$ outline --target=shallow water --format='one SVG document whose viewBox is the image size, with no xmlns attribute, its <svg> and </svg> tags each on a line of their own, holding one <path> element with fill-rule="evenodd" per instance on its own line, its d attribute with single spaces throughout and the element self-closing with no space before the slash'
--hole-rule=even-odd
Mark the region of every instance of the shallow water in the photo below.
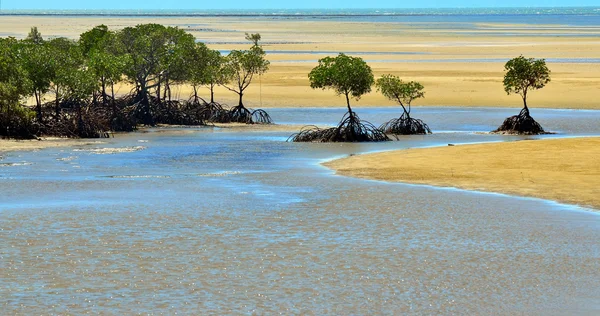
<svg viewBox="0 0 600 316">
<path fill-rule="evenodd" d="M 400 141 L 377 144 L 298 144 L 285 142 L 289 132 L 244 132 L 213 128 L 159 129 L 120 135 L 104 144 L 3 154 L 0 175 L 0 305 L 6 314 L 125 313 L 207 313 L 366 314 L 415 313 L 508 314 L 522 313 L 549 314 L 597 313 L 600 309 L 600 245 L 600 218 L 597 212 L 541 200 L 402 184 L 392 184 L 336 176 L 318 163 L 337 157 L 364 152 L 469 142 L 514 141 L 524 137 L 488 135 L 477 133 L 495 128 L 505 116 L 516 113 L 518 109 L 415 108 L 414 116 L 425 119 L 436 133 L 428 136 L 402 137 Z M 600 111 L 531 110 L 545 128 L 563 133 L 553 136 L 600 135 Z M 269 111 L 278 123 L 336 124 L 344 109 L 273 109 Z M 356 109 L 360 116 L 377 124 L 397 113 L 398 108 Z"/>
</svg>

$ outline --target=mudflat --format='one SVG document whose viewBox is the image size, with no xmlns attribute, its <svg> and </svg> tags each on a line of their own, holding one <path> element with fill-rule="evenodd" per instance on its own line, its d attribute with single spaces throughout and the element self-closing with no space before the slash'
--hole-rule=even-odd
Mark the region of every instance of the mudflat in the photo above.
<svg viewBox="0 0 600 316">
<path fill-rule="evenodd" d="M 600 209 L 600 137 L 592 138 L 575 138 L 536 140 L 417 149 L 412 149 L 354 156 L 329 162 L 324 164 L 341 175 L 387 181 L 392 181 L 485 191 L 548 199 Z"/>
</svg>

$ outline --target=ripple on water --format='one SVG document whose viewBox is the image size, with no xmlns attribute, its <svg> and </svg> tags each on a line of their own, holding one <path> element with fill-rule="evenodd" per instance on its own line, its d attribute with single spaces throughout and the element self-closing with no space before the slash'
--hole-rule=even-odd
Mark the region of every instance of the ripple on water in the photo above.
<svg viewBox="0 0 600 316">
<path fill-rule="evenodd" d="M 223 177 L 233 175 L 237 175 L 243 173 L 239 171 L 222 171 L 224 172 L 208 173 L 197 174 L 197 176 L 202 177 Z"/>
<path fill-rule="evenodd" d="M 78 149 L 73 149 L 73 151 L 78 152 L 88 152 L 96 154 L 111 154 L 124 153 L 140 151 L 146 149 L 146 147 L 144 146 L 132 146 L 128 147 L 112 148 L 108 147 L 104 148 Z"/>
<path fill-rule="evenodd" d="M 0 167 L 5 167 L 22 166 L 26 166 L 33 165 L 33 163 L 29 162 L 15 162 L 13 163 L 0 163 Z"/>
<path fill-rule="evenodd" d="M 9 159 L 32 162 L 34 166 L 2 168 L 0 206 L 0 314 L 145 314 L 178 312 L 182 314 L 367 314 L 598 314 L 600 216 L 544 201 L 421 186 L 375 182 L 337 176 L 317 165 L 323 159 L 370 151 L 511 139 L 503 136 L 474 134 L 466 123 L 482 120 L 481 130 L 492 130 L 500 119 L 515 110 L 474 109 L 467 117 L 452 110 L 419 108 L 419 113 L 436 128 L 460 133 L 436 134 L 380 144 L 307 144 L 286 143 L 243 132 L 179 134 L 155 133 L 121 135 L 113 140 L 115 148 L 130 148 L 141 138 L 150 140 L 153 148 L 125 155 L 78 154 L 82 168 L 65 175 L 65 163 L 57 163 L 56 158 L 72 154 L 46 155 L 30 152 Z M 563 124 L 577 127 L 576 132 L 599 133 L 599 112 L 563 112 L 539 110 L 544 126 L 557 131 Z M 284 110 L 273 110 L 274 117 L 296 123 L 299 116 L 334 125 L 343 113 L 327 110 Z M 377 123 L 394 114 L 396 110 L 360 109 L 365 118 Z"/>
</svg>

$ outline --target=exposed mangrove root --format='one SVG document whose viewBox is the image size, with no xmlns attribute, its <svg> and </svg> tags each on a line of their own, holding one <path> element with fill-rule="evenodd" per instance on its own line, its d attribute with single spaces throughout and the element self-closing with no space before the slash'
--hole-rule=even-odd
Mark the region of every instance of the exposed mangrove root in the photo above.
<svg viewBox="0 0 600 316">
<path fill-rule="evenodd" d="M 239 123 L 253 124 L 252 117 L 252 112 L 251 112 L 241 104 L 230 109 L 229 114 L 230 118 L 230 122 Z"/>
<path fill-rule="evenodd" d="M 287 141 L 300 142 L 369 142 L 388 141 L 390 140 L 387 135 L 370 123 L 365 121 L 361 122 L 361 121 L 354 111 L 346 113 L 340 122 L 337 127 L 322 129 L 315 126 L 305 126 L 300 132 L 289 137 Z"/>
<path fill-rule="evenodd" d="M 410 135 L 427 134 L 431 134 L 431 131 L 427 124 L 421 120 L 412 118 L 404 112 L 401 117 L 393 119 L 381 125 L 379 128 L 382 132 L 389 134 L 402 135 Z"/>
<path fill-rule="evenodd" d="M 107 108 L 91 106 L 88 104 L 70 100 L 60 102 L 59 112 L 57 111 L 55 102 L 48 103 L 43 106 L 43 113 L 47 120 L 40 122 L 35 122 L 39 125 L 38 136 L 54 136 L 80 138 L 106 138 L 110 136 L 108 131 L 111 131 L 111 115 Z"/>
<path fill-rule="evenodd" d="M 252 120 L 254 124 L 272 124 L 273 122 L 269 114 L 265 111 L 261 109 L 257 109 L 252 112 Z"/>
<path fill-rule="evenodd" d="M 201 111 L 198 111 L 196 106 L 185 103 L 181 103 L 178 101 L 166 101 L 158 102 L 154 98 L 152 104 L 154 116 L 153 121 L 158 124 L 181 125 L 205 125 Z"/>
<path fill-rule="evenodd" d="M 4 138 L 27 139 L 35 139 L 39 134 L 40 126 L 36 121 L 32 120 L 35 114 L 27 109 L 19 106 L 17 107 L 13 107 L 9 109 L 2 109 L 0 112 L 0 137 Z"/>
<path fill-rule="evenodd" d="M 491 133 L 511 134 L 532 135 L 545 134 L 549 134 L 542 127 L 539 123 L 534 120 L 530 115 L 528 108 L 524 107 L 518 115 L 512 116 L 506 119 L 505 120 L 502 125 Z"/>
<path fill-rule="evenodd" d="M 43 120 L 38 119 L 34 111 L 25 106 L 0 107 L 0 137 L 30 139 L 45 136 L 84 138 L 96 138 L 109 137 L 111 132 L 136 130 L 138 125 L 143 124 L 151 126 L 157 124 L 182 125 L 198 126 L 210 122 L 230 123 L 235 122 L 250 124 L 272 124 L 272 118 L 263 110 L 252 111 L 242 106 L 237 106 L 231 109 L 226 109 L 220 104 L 216 102 L 207 103 L 200 99 L 184 101 L 165 101 L 150 95 L 145 97 L 135 90 L 132 93 L 121 98 L 107 98 L 104 103 L 82 100 L 55 100 L 41 105 L 39 109 Z"/>
<path fill-rule="evenodd" d="M 226 111 L 221 104 L 216 102 L 212 102 L 208 103 L 204 102 L 203 104 L 199 105 L 199 109 L 200 113 L 199 114 L 202 119 L 206 121 L 213 121 L 213 118 L 218 118 L 223 116 Z"/>
</svg>

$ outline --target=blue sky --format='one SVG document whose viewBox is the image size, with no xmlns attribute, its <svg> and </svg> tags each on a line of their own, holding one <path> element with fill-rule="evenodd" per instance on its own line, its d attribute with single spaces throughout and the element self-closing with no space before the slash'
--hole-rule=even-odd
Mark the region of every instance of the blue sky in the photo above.
<svg viewBox="0 0 600 316">
<path fill-rule="evenodd" d="M 76 0 L 0 0 L 3 9 L 54 9 L 58 10 L 65 9 L 279 9 L 328 8 L 422 8 L 474 7 L 537 7 L 564 6 L 599 6 L 600 2 L 596 0 L 522 0 L 518 1 L 512 0 L 499 1 L 481 0 L 477 1 L 469 0 L 450 0 L 444 1 L 426 0 L 414 1 L 380 0 L 361 1 L 353 0 L 308 0 L 296 1 L 274 0 L 259 1 L 237 0 L 200 1 L 182 0 L 178 1 L 158 0 L 98 0 L 94 1 Z"/>
</svg>

